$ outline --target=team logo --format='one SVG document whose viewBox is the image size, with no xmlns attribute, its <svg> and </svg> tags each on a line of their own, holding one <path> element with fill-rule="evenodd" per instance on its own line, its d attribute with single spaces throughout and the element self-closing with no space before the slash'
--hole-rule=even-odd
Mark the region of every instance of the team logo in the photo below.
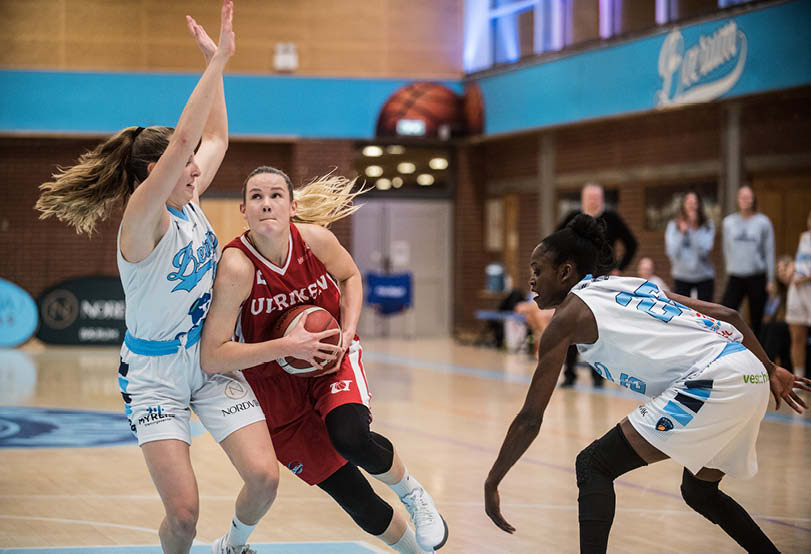
<svg viewBox="0 0 811 554">
<path fill-rule="evenodd" d="M 298 257 L 298 264 L 302 264 L 304 260 L 304 257 L 302 256 L 300 257 Z"/>
<path fill-rule="evenodd" d="M 647 416 L 648 410 L 645 406 L 641 406 L 638 408 L 640 413 L 643 417 Z"/>
<path fill-rule="evenodd" d="M 59 289 L 48 294 L 42 302 L 41 309 L 41 314 L 44 321 L 48 326 L 54 329 L 64 329 L 70 326 L 77 319 L 79 312 L 79 303 L 77 298 L 72 292 L 63 289 Z"/>
<path fill-rule="evenodd" d="M 287 465 L 288 469 L 295 475 L 298 475 L 302 473 L 304 466 L 301 462 L 295 461 L 288 463 Z"/>
<path fill-rule="evenodd" d="M 343 380 L 331 383 L 331 393 L 334 394 L 345 391 L 349 391 L 351 382 L 350 380 Z"/>
<path fill-rule="evenodd" d="M 247 395 L 247 390 L 240 382 L 231 380 L 225 385 L 224 392 L 225 396 L 232 400 L 239 400 Z"/>
<path fill-rule="evenodd" d="M 665 417 L 661 417 L 658 421 L 655 428 L 659 431 L 665 432 L 673 429 L 673 424 L 671 420 Z"/>
</svg>

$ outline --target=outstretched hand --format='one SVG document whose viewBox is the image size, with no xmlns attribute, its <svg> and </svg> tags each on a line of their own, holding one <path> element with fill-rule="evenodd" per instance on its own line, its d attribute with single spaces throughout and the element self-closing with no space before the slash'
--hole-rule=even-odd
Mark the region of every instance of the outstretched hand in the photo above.
<svg viewBox="0 0 811 554">
<path fill-rule="evenodd" d="M 497 487 L 486 482 L 485 483 L 484 489 L 485 495 L 485 509 L 486 513 L 497 527 L 510 534 L 514 533 L 516 529 L 504 519 L 500 511 L 500 498 Z"/>
<path fill-rule="evenodd" d="M 204 29 L 194 18 L 187 14 L 186 19 L 188 28 L 197 43 L 198 46 L 202 52 L 207 63 L 211 60 L 217 50 L 217 46 Z"/>
<path fill-rule="evenodd" d="M 811 379 L 796 376 L 787 370 L 781 367 L 775 367 L 775 371 L 770 378 L 770 388 L 775 400 L 776 406 L 775 410 L 779 410 L 783 399 L 796 413 L 803 413 L 803 410 L 809 408 L 804 400 L 798 396 L 795 389 L 811 391 Z"/>
<path fill-rule="evenodd" d="M 228 58 L 235 53 L 235 38 L 233 28 L 233 15 L 234 7 L 233 0 L 223 0 L 223 4 L 221 12 L 221 27 L 218 47 L 217 51 Z"/>
</svg>

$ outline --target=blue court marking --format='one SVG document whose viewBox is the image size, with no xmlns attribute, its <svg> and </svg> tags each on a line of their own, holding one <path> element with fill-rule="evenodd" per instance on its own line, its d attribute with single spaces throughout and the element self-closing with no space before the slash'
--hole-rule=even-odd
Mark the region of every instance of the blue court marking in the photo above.
<svg viewBox="0 0 811 554">
<path fill-rule="evenodd" d="M 251 547 L 259 554 L 365 554 L 381 552 L 360 541 L 336 541 L 334 542 L 288 542 L 266 543 L 251 543 Z M 37 553 L 48 554 L 62 553 L 79 554 L 161 554 L 161 549 L 159 545 L 134 545 L 128 546 L 55 547 L 45 548 L 22 548 L 0 549 L 0 554 L 33 554 Z M 208 545 L 198 545 L 191 548 L 191 554 L 210 554 L 212 548 Z"/>
<path fill-rule="evenodd" d="M 485 379 L 511 383 L 527 384 L 531 382 L 532 375 L 514 375 L 495 370 L 489 370 L 467 367 L 449 363 L 426 360 L 364 350 L 363 355 L 365 359 L 389 364 L 410 369 L 424 369 L 440 373 L 464 375 Z M 591 386 L 575 385 L 573 389 L 609 397 L 630 398 L 640 400 L 640 395 L 623 388 L 615 387 L 596 388 Z M 805 426 L 811 426 L 811 420 L 799 415 L 786 414 L 779 412 L 767 412 L 764 417 L 765 421 L 791 424 Z"/>
<path fill-rule="evenodd" d="M 122 412 L 44 408 L 28 406 L 0 406 L 0 449 L 75 448 L 106 447 L 125 445 L 136 445 L 137 441 L 129 426 L 126 415 Z M 205 428 L 197 421 L 191 421 L 191 436 L 195 437 L 206 432 Z"/>
</svg>

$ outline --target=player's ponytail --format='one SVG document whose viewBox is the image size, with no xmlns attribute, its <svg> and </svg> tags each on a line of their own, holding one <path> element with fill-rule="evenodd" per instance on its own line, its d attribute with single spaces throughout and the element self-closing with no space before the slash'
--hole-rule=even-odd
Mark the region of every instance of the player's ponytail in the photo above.
<svg viewBox="0 0 811 554">
<path fill-rule="evenodd" d="M 564 228 L 545 238 L 541 243 L 546 251 L 554 253 L 554 264 L 557 266 L 566 261 L 573 261 L 581 277 L 591 273 L 594 277 L 607 274 L 614 266 L 613 250 L 605 237 L 605 223 L 586 214 L 580 213 Z"/>
<path fill-rule="evenodd" d="M 97 222 L 106 218 L 117 204 L 123 205 L 132 193 L 136 184 L 145 180 L 148 175 L 147 164 L 157 161 L 166 149 L 173 129 L 166 127 L 130 127 L 119 132 L 92 150 L 81 155 L 77 164 L 68 168 L 57 167 L 58 171 L 52 175 L 53 180 L 40 185 L 41 193 L 35 207 L 41 212 L 40 219 L 56 216 L 59 220 L 73 226 L 79 234 L 85 233 L 92 235 Z"/>
<path fill-rule="evenodd" d="M 351 180 L 341 176 L 329 174 L 314 179 L 302 187 L 294 190 L 294 197 L 298 206 L 292 221 L 320 225 L 324 227 L 357 211 L 362 206 L 353 204 L 354 198 L 368 190 L 362 187 L 353 191 L 357 178 Z"/>
</svg>

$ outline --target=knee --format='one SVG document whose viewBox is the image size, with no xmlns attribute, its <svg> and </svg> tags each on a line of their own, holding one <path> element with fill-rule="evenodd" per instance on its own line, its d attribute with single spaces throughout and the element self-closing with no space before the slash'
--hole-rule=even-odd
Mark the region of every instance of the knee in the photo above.
<svg viewBox="0 0 811 554">
<path fill-rule="evenodd" d="M 198 520 L 199 512 L 198 505 L 186 504 L 184 505 L 174 506 L 167 511 L 166 522 L 170 532 L 173 536 L 188 539 L 193 539 L 196 534 L 196 524 Z"/>
<path fill-rule="evenodd" d="M 363 457 L 364 452 L 368 449 L 371 441 L 370 433 L 367 431 L 362 431 L 358 429 L 344 429 L 339 432 L 330 432 L 330 438 L 333 445 L 338 452 L 346 459 L 353 462 L 358 465 L 357 460 Z"/>
<path fill-rule="evenodd" d="M 278 464 L 274 462 L 275 463 L 260 465 L 250 468 L 245 479 L 245 483 L 248 490 L 254 495 L 264 498 L 268 504 L 273 502 L 277 494 L 280 479 L 279 475 Z"/>
<path fill-rule="evenodd" d="M 576 479 L 578 487 L 582 487 L 590 478 L 594 470 L 594 458 L 595 452 L 598 447 L 597 441 L 594 441 L 581 451 L 577 456 L 575 461 Z"/>
<path fill-rule="evenodd" d="M 713 506 L 718 492 L 718 483 L 701 481 L 694 476 L 685 468 L 680 489 L 683 499 L 688 506 L 714 523 L 716 523 Z"/>
</svg>

